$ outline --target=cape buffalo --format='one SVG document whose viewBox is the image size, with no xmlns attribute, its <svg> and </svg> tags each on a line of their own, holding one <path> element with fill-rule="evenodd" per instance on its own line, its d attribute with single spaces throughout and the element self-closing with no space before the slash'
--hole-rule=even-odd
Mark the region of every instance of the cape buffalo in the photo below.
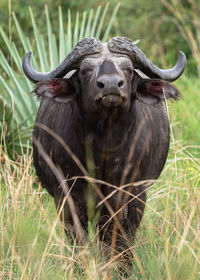
<svg viewBox="0 0 200 280">
<path fill-rule="evenodd" d="M 33 141 L 34 163 L 39 180 L 53 198 L 58 209 L 63 204 L 65 224 L 74 226 L 77 234 L 81 239 L 87 231 L 88 220 L 87 201 L 88 180 L 87 167 L 88 154 L 86 149 L 89 144 L 91 148 L 95 167 L 95 174 L 96 182 L 92 182 L 94 190 L 92 198 L 99 216 L 97 224 L 100 232 L 100 238 L 109 244 L 113 241 L 114 235 L 118 247 L 125 243 L 126 235 L 133 236 L 142 218 L 145 206 L 147 182 L 154 180 L 160 175 L 167 157 L 169 146 L 169 122 L 165 99 L 170 98 L 176 100 L 179 96 L 179 91 L 169 83 L 177 79 L 184 71 L 186 60 L 185 56 L 180 50 L 178 61 L 172 69 L 163 70 L 154 65 L 132 41 L 124 37 L 113 37 L 105 44 L 94 38 L 88 38 L 81 40 L 67 56 L 62 63 L 50 72 L 42 73 L 35 71 L 30 64 L 30 52 L 26 54 L 23 60 L 23 68 L 26 75 L 36 86 L 34 91 L 42 100 L 37 116 L 33 134 Z M 64 77 L 72 70 L 75 72 L 68 78 Z"/>
</svg>

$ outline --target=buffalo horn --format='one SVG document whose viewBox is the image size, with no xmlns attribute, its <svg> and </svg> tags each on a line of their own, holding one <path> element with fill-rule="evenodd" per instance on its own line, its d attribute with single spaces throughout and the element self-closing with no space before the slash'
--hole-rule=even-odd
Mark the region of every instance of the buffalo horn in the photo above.
<svg viewBox="0 0 200 280">
<path fill-rule="evenodd" d="M 172 82 L 176 80 L 183 73 L 186 63 L 186 59 L 185 54 L 181 51 L 179 52 L 179 56 L 178 60 L 176 64 L 173 68 L 164 70 L 159 68 L 153 64 L 137 46 L 129 39 L 125 37 L 113 37 L 113 39 L 112 37 L 108 43 L 109 49 L 109 50 L 116 53 L 124 54 L 128 55 L 131 59 L 133 63 L 134 68 L 136 69 L 140 69 L 143 73 L 147 75 L 151 78 L 157 78 Z"/>
<path fill-rule="evenodd" d="M 76 46 L 74 48 L 62 62 L 55 68 L 51 71 L 46 73 L 42 73 L 37 71 L 32 68 L 30 61 L 31 52 L 29 52 L 24 56 L 22 64 L 23 70 L 26 76 L 34 83 L 54 78 L 61 78 L 65 76 L 70 70 L 78 68 L 80 61 L 84 56 L 93 54 L 98 53 L 102 50 L 102 46 L 98 39 L 92 38 L 87 38 L 78 42 Z"/>
</svg>

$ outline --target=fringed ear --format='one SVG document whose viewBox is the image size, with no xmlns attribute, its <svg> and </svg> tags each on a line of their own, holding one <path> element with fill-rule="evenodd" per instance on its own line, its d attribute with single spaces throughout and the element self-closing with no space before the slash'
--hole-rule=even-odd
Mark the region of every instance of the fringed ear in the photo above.
<svg viewBox="0 0 200 280">
<path fill-rule="evenodd" d="M 54 79 L 48 80 L 37 83 L 35 89 L 31 92 L 34 93 L 39 97 L 45 97 L 54 98 L 56 102 L 63 103 L 67 103 L 69 100 L 71 95 L 72 98 L 74 91 L 75 93 L 75 89 L 71 80 L 72 79 L 56 78 Z"/>
<path fill-rule="evenodd" d="M 175 100 L 177 100 L 181 95 L 177 88 L 168 82 L 162 80 L 156 79 L 141 79 L 138 84 L 136 94 L 136 98 L 144 103 L 149 104 L 153 104 L 157 103 L 161 100 L 171 98 Z"/>
</svg>

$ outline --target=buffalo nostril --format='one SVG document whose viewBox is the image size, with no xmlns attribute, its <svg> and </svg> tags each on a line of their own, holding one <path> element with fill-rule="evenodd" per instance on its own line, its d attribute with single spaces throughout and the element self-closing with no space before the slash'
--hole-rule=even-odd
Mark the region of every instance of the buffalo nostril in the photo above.
<svg viewBox="0 0 200 280">
<path fill-rule="evenodd" d="M 124 81 L 120 81 L 118 84 L 119 89 L 120 88 L 123 87 L 124 83 Z"/>
<path fill-rule="evenodd" d="M 104 87 L 104 84 L 101 82 L 97 81 L 97 87 L 101 89 L 105 88 Z"/>
</svg>

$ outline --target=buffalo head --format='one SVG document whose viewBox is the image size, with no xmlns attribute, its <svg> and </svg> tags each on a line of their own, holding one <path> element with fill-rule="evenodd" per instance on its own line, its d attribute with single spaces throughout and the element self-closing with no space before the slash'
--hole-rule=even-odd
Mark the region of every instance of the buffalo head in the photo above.
<svg viewBox="0 0 200 280">
<path fill-rule="evenodd" d="M 122 110 L 128 110 L 130 104 L 131 98 L 137 97 L 147 103 L 153 103 L 160 98 L 163 98 L 163 88 L 167 89 L 166 92 L 167 95 L 173 95 L 173 89 L 160 79 L 167 81 L 175 81 L 182 73 L 185 66 L 185 55 L 180 51 L 178 60 L 176 64 L 172 69 L 166 70 L 160 69 L 152 63 L 132 41 L 124 37 L 114 37 L 106 43 L 102 43 L 98 40 L 94 38 L 89 38 L 81 40 L 64 60 L 64 61 L 49 73 L 40 73 L 34 70 L 30 64 L 30 52 L 25 55 L 23 62 L 23 69 L 28 78 L 35 83 L 56 78 L 62 78 L 70 71 L 75 69 L 78 70 L 78 75 L 81 92 L 81 98 L 84 109 L 88 112 L 102 111 L 102 108 L 106 108 L 110 111 L 115 108 Z M 148 81 L 145 81 L 145 85 L 143 85 L 144 80 L 137 79 L 137 68 L 152 79 Z M 146 90 L 147 95 L 153 96 L 150 101 L 149 96 L 141 95 L 137 88 L 145 88 L 152 89 L 153 95 L 150 90 Z M 56 92 L 62 93 L 60 90 Z"/>
</svg>

